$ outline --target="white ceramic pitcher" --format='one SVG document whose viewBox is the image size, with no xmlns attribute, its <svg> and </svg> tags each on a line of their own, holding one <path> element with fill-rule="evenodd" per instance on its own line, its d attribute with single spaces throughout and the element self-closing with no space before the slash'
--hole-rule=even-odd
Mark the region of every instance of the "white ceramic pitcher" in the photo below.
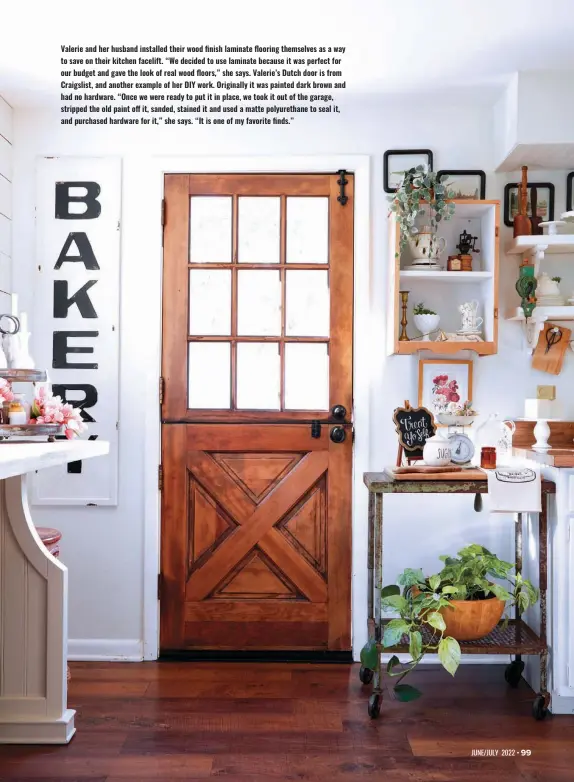
<svg viewBox="0 0 574 782">
<path fill-rule="evenodd" d="M 478 331 L 483 323 L 484 322 L 483 318 L 478 316 L 477 314 L 479 306 L 479 302 L 475 300 L 459 305 L 459 311 L 462 315 L 462 319 L 461 330 L 471 332 Z"/>
</svg>

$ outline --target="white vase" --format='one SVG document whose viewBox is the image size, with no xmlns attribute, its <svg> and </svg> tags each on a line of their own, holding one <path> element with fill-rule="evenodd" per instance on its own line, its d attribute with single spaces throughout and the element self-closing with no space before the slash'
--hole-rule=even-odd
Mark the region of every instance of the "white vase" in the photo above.
<svg viewBox="0 0 574 782">
<path fill-rule="evenodd" d="M 22 369 L 34 369 L 35 365 L 34 361 L 30 354 L 29 349 L 30 332 L 22 332 L 22 331 L 15 335 L 16 347 L 14 360 L 15 360 L 14 367 Z"/>
<path fill-rule="evenodd" d="M 422 337 L 422 341 L 430 341 L 430 333 L 437 330 L 440 320 L 440 316 L 436 314 L 416 314 L 414 317 L 414 322 L 416 327 L 421 333 Z"/>
<path fill-rule="evenodd" d="M 426 465 L 431 466 L 444 466 L 451 463 L 452 453 L 451 442 L 438 431 L 435 435 L 427 440 L 423 449 L 423 458 Z"/>
</svg>

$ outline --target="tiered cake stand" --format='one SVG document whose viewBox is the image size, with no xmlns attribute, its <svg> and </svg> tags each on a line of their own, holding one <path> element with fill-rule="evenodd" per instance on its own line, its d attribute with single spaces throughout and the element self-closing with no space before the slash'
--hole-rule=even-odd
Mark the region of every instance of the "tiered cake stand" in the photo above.
<svg viewBox="0 0 574 782">
<path fill-rule="evenodd" d="M 61 432 L 62 426 L 59 424 L 4 424 L 0 423 L 0 441 L 8 440 L 15 437 L 21 438 L 23 437 L 31 439 L 35 441 L 47 439 L 48 442 L 55 442 L 57 435 Z M 25 383 L 30 383 L 34 384 L 47 381 L 47 372 L 43 370 L 17 369 L 0 369 L 0 378 L 10 382 Z"/>
</svg>

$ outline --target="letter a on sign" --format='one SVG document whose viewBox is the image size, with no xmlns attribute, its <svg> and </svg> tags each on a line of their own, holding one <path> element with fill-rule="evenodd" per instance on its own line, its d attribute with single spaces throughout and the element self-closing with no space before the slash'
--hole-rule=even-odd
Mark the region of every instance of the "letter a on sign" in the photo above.
<svg viewBox="0 0 574 782">
<path fill-rule="evenodd" d="M 37 254 L 32 331 L 33 339 L 32 351 L 38 366 L 48 369 L 53 392 L 80 410 L 87 429 L 80 437 L 86 440 L 102 440 L 110 443 L 110 455 L 38 471 L 32 477 L 32 503 L 36 505 L 82 505 L 117 506 L 118 488 L 120 240 L 121 194 L 121 162 L 119 158 L 96 158 L 60 157 L 42 159 L 38 162 L 36 201 L 36 248 Z"/>
</svg>

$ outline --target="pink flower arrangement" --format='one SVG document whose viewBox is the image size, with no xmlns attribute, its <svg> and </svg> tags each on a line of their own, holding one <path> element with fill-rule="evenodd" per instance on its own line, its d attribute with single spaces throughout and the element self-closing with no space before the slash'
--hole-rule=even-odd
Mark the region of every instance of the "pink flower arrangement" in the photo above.
<svg viewBox="0 0 574 782">
<path fill-rule="evenodd" d="M 456 380 L 449 380 L 448 375 L 438 375 L 433 380 L 433 387 L 432 391 L 434 404 L 440 412 L 444 412 L 449 403 L 460 403 L 459 386 Z"/>
<path fill-rule="evenodd" d="M 86 424 L 82 421 L 80 411 L 68 403 L 64 404 L 60 396 L 53 396 L 47 387 L 40 387 L 33 402 L 30 415 L 31 417 L 30 423 L 45 424 L 59 424 L 63 427 L 66 438 L 71 439 L 76 436 L 87 428 Z"/>
<path fill-rule="evenodd" d="M 14 397 L 11 386 L 10 382 L 9 382 L 3 378 L 0 378 L 0 405 L 5 402 L 9 402 L 13 401 Z"/>
</svg>

